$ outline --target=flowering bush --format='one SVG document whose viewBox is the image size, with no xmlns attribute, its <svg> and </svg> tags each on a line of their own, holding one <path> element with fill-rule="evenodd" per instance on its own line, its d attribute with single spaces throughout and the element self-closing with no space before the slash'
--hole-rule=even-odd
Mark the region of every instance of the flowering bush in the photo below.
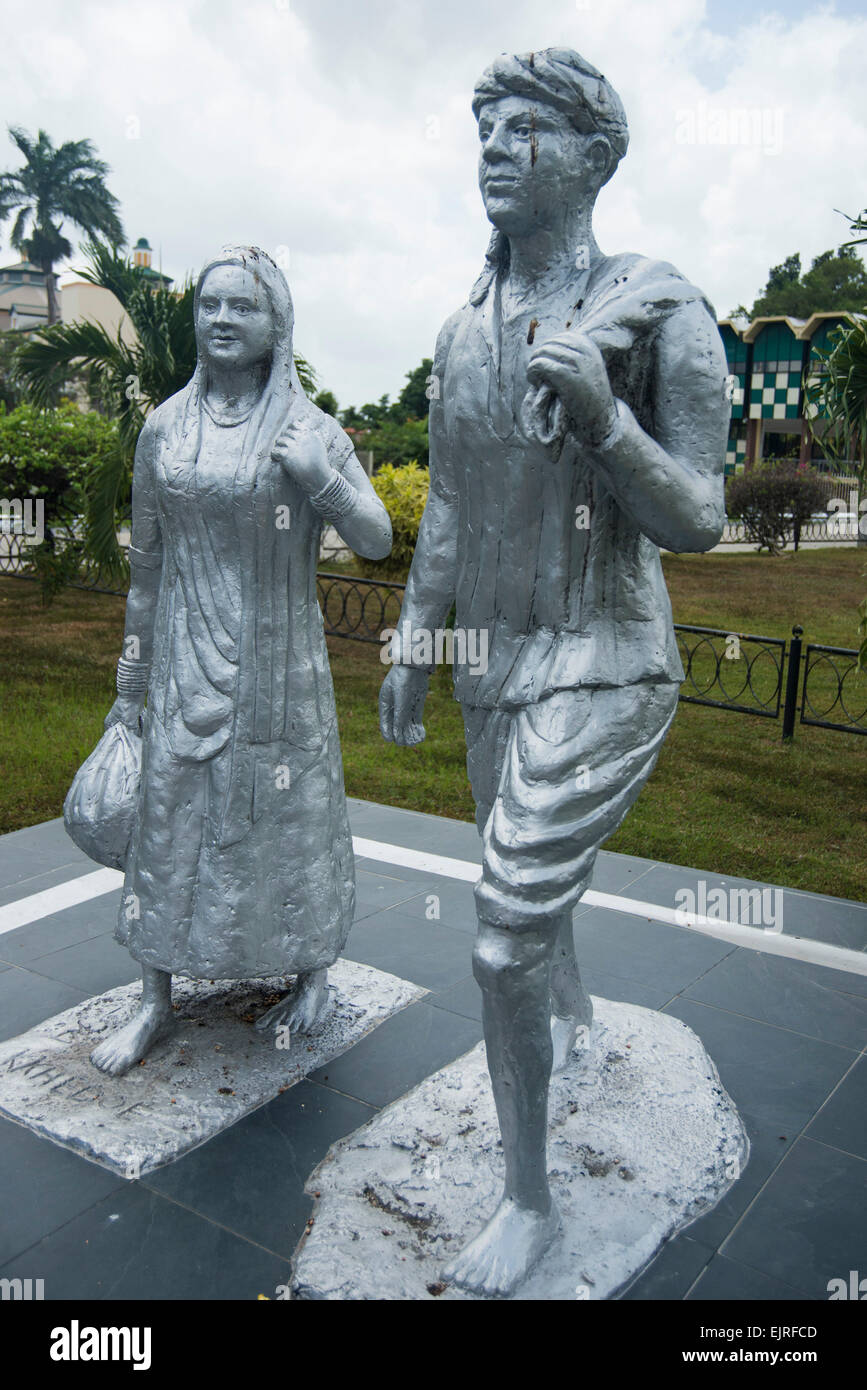
<svg viewBox="0 0 867 1390">
<path fill-rule="evenodd" d="M 373 475 L 372 484 L 390 516 L 393 533 L 393 546 L 391 555 L 380 561 L 358 557 L 361 572 L 368 577 L 388 578 L 394 576 L 404 577 L 412 559 L 422 516 L 427 499 L 430 473 L 415 460 L 400 466 L 385 464 Z"/>
<path fill-rule="evenodd" d="M 46 538 L 51 540 L 56 529 L 69 526 L 84 510 L 84 494 L 89 474 L 117 445 L 117 431 L 113 423 L 94 412 L 83 413 L 71 402 L 65 401 L 55 410 L 40 410 L 27 403 L 8 412 L 0 405 L 0 498 L 42 499 L 44 503 Z"/>
</svg>

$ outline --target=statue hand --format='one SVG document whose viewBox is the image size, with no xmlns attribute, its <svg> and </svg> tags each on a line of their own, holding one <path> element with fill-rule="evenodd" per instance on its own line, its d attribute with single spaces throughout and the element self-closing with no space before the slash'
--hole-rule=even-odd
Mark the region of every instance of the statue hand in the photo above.
<svg viewBox="0 0 867 1390">
<path fill-rule="evenodd" d="M 579 332 L 566 332 L 540 343 L 531 356 L 527 371 L 529 382 L 535 387 L 548 386 L 561 401 L 579 438 L 591 445 L 600 443 L 611 430 L 617 419 L 615 399 L 610 387 L 607 370 L 601 352 L 587 335 Z"/>
<path fill-rule="evenodd" d="M 325 445 L 316 432 L 298 424 L 289 423 L 278 437 L 272 450 L 272 458 L 280 462 L 290 477 L 307 493 L 314 494 L 322 490 L 332 479 L 333 471 L 328 461 Z"/>
<path fill-rule="evenodd" d="M 384 738 L 399 745 L 410 746 L 420 743 L 425 737 L 425 730 L 421 721 L 429 678 L 425 670 L 405 665 L 394 665 L 388 673 L 381 688 L 379 699 L 380 729 Z"/>
<path fill-rule="evenodd" d="M 138 734 L 141 733 L 141 718 L 144 700 L 128 696 L 118 696 L 104 721 L 104 730 L 107 731 L 117 723 L 122 723 Z"/>
</svg>

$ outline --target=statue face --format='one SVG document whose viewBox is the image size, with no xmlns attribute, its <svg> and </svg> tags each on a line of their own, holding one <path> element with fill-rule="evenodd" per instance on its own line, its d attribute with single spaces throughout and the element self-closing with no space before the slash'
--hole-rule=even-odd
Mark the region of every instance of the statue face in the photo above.
<svg viewBox="0 0 867 1390">
<path fill-rule="evenodd" d="M 261 283 L 252 272 L 239 265 L 220 265 L 209 271 L 202 286 L 195 325 L 198 347 L 210 361 L 224 367 L 248 368 L 268 357 L 272 350 L 274 339 L 274 323 L 267 294 Z"/>
<path fill-rule="evenodd" d="M 480 142 L 479 183 L 488 218 L 500 230 L 509 235 L 519 235 L 556 224 L 564 210 L 594 201 L 607 168 L 608 148 L 604 136 L 579 133 L 564 114 L 553 107 L 517 96 L 507 96 L 488 102 L 481 108 L 478 125 Z"/>
</svg>

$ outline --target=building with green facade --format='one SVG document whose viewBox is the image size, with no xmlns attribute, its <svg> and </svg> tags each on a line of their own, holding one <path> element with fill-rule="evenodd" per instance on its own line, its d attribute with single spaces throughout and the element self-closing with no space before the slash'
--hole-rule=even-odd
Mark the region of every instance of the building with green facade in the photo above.
<svg viewBox="0 0 867 1390">
<path fill-rule="evenodd" d="M 765 457 L 785 455 L 820 464 L 824 458 L 821 446 L 821 425 L 810 430 L 805 417 L 804 385 L 819 367 L 818 351 L 826 351 L 833 343 L 834 330 L 851 322 L 852 316 L 842 311 L 818 312 L 806 320 L 785 316 L 759 317 L 750 322 L 727 319 L 718 322 L 727 355 L 732 411 L 726 459 L 726 474 L 738 472 Z"/>
</svg>

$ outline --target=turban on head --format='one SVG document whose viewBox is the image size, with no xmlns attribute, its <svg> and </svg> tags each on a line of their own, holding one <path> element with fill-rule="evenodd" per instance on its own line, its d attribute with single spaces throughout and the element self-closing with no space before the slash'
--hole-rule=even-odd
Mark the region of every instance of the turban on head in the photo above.
<svg viewBox="0 0 867 1390">
<path fill-rule="evenodd" d="M 573 50 L 551 48 L 522 55 L 500 55 L 482 75 L 475 87 L 473 109 L 477 119 L 485 102 L 516 94 L 552 106 L 569 117 L 576 129 L 584 133 L 598 132 L 606 138 L 613 152 L 607 176 L 611 176 L 628 146 L 628 128 L 623 105 L 615 90 L 600 72 Z"/>
</svg>

